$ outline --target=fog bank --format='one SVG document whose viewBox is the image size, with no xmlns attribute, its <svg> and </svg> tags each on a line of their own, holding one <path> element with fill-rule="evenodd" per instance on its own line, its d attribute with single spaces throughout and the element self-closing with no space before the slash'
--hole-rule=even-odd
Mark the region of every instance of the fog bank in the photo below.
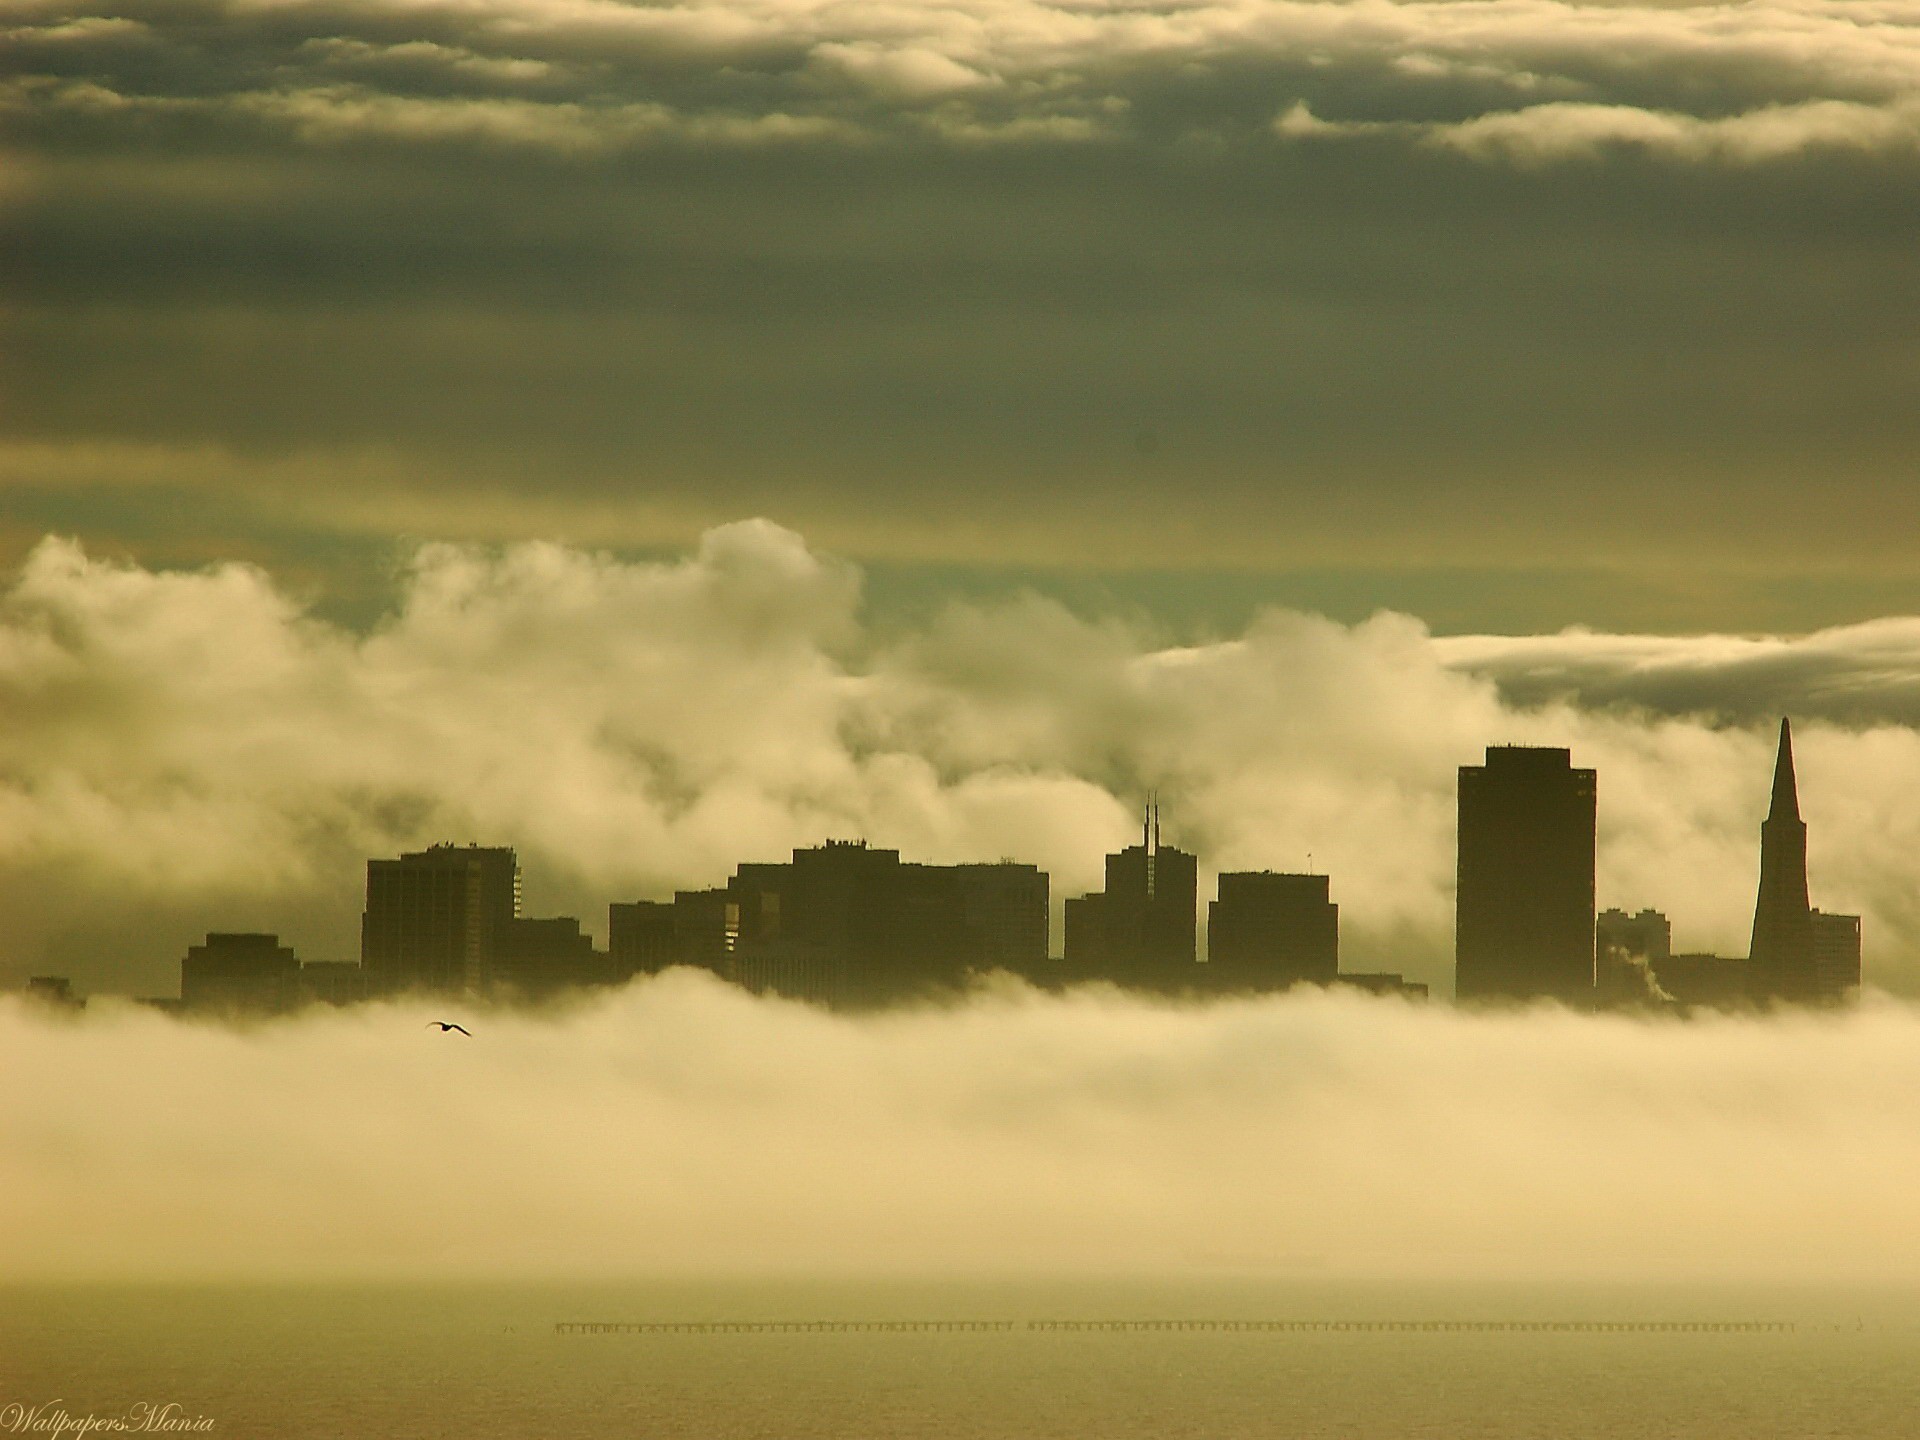
<svg viewBox="0 0 1920 1440">
<path fill-rule="evenodd" d="M 1920 1278 L 1912 1198 L 1920 1178 L 1920 1012 L 1886 1000 L 1845 1016 L 1652 1023 L 1547 1012 L 1493 1018 L 1355 996 L 1314 994 L 1186 1010 L 1091 992 L 1056 998 L 1000 988 L 957 1008 L 852 1019 L 747 997 L 692 972 L 672 972 L 561 1019 L 466 1013 L 471 1040 L 424 1028 L 445 1010 L 377 1007 L 236 1031 L 126 1010 L 64 1023 L 0 1005 L 0 1266 L 12 1278 L 591 1275 L 671 1271 L 1018 1272 L 1268 1271 L 1390 1275 Z"/>
</svg>

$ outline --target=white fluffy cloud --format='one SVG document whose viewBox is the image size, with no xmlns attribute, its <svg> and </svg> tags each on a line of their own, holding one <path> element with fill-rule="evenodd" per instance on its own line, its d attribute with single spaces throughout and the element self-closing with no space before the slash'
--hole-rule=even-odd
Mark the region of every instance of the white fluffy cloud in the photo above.
<svg viewBox="0 0 1920 1440">
<path fill-rule="evenodd" d="M 517 845 L 536 910 L 570 910 L 597 926 L 605 902 L 718 882 L 735 863 L 850 834 L 935 862 L 1014 855 L 1051 871 L 1057 897 L 1097 883 L 1101 855 L 1131 834 L 1138 798 L 1158 787 L 1176 840 L 1198 850 L 1206 867 L 1330 870 L 1352 966 L 1402 968 L 1444 984 L 1450 947 L 1454 769 L 1492 743 L 1563 744 L 1600 772 L 1601 903 L 1666 908 L 1685 948 L 1744 948 L 1777 708 L 1796 712 L 1816 904 L 1865 913 L 1870 974 L 1896 990 L 1920 985 L 1920 921 L 1910 867 L 1920 836 L 1920 736 L 1907 724 L 1920 656 L 1905 620 L 1789 641 L 1607 637 L 1435 639 L 1415 620 L 1385 613 L 1356 626 L 1271 610 L 1231 640 L 1178 648 L 1035 597 L 950 608 L 914 631 L 875 633 L 864 624 L 858 572 L 759 520 L 713 530 L 686 560 L 634 564 L 541 543 L 490 551 L 432 545 L 417 553 L 395 611 L 365 635 L 317 621 L 258 571 L 238 566 L 169 574 L 93 559 L 68 542 L 44 542 L 0 598 L 0 889 L 8 969 L 70 971 L 89 988 L 166 992 L 183 944 L 206 928 L 280 928 L 311 959 L 353 954 L 363 858 L 445 838 Z"/>
</svg>

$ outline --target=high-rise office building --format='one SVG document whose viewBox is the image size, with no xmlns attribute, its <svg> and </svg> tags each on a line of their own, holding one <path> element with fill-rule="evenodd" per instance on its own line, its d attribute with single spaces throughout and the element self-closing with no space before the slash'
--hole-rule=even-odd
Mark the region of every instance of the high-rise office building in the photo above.
<svg viewBox="0 0 1920 1440">
<path fill-rule="evenodd" d="M 1047 964 L 1050 921 L 1050 880 L 1048 874 L 1033 865 L 1004 860 L 996 863 L 973 863 L 949 867 L 959 888 L 962 915 L 979 968 L 1005 970 L 1014 974 L 1030 976 L 1043 972 Z"/>
<path fill-rule="evenodd" d="M 898 852 L 855 841 L 829 841 L 826 845 L 795 850 L 788 862 L 743 864 L 723 889 L 677 893 L 673 908 L 673 950 L 678 963 L 701 965 L 751 988 L 836 1006 L 870 1006 L 954 988 L 970 974 L 1000 968 L 1029 973 L 1044 967 L 1048 924 L 1048 876 L 1031 866 L 1010 863 L 943 866 L 902 863 Z"/>
<path fill-rule="evenodd" d="M 1209 905 L 1206 982 L 1209 989 L 1237 991 L 1279 990 L 1298 983 L 1331 984 L 1338 974 L 1338 906 L 1330 900 L 1329 876 L 1264 872 L 1226 872 L 1218 877 L 1218 897 Z"/>
<path fill-rule="evenodd" d="M 1526 1000 L 1549 998 L 1580 1007 L 1592 1003 L 1595 985 L 1595 861 L 1596 779 L 1594 770 L 1573 768 L 1566 748 L 1488 747 L 1484 764 L 1459 769 L 1456 928 L 1456 995 L 1463 1000 Z"/>
<path fill-rule="evenodd" d="M 1123 985 L 1152 990 L 1179 990 L 1198 985 L 1203 979 L 1196 968 L 1197 862 L 1195 855 L 1161 843 L 1159 807 L 1155 800 L 1146 807 L 1141 843 L 1105 858 L 1105 890 L 1067 902 L 1065 973 L 1072 979 L 1107 979 Z"/>
<path fill-rule="evenodd" d="M 301 964 L 298 977 L 298 987 L 302 1003 L 340 1007 L 363 1002 L 370 998 L 367 974 L 363 966 L 357 963 L 334 961 L 309 961 Z"/>
<path fill-rule="evenodd" d="M 614 903 L 609 906 L 609 956 L 613 974 L 623 979 L 639 974 L 653 974 L 677 962 L 674 907 L 671 902 L 638 901 L 627 903 Z"/>
<path fill-rule="evenodd" d="M 369 860 L 362 930 L 362 962 L 375 989 L 388 992 L 419 989 L 440 991 L 479 990 L 493 983 L 510 926 L 520 909 L 520 873 L 513 849 L 441 844 L 393 860 Z"/>
<path fill-rule="evenodd" d="M 1816 1000 L 1830 1004 L 1847 1002 L 1856 995 L 1862 980 L 1861 920 L 1859 916 L 1826 912 L 1816 909 L 1812 913 Z"/>
<path fill-rule="evenodd" d="M 1750 951 L 1755 999 L 1807 1003 L 1819 998 L 1813 914 L 1809 899 L 1805 823 L 1800 816 L 1789 720 L 1782 718 L 1769 809 L 1761 828 L 1761 863 Z"/>
</svg>

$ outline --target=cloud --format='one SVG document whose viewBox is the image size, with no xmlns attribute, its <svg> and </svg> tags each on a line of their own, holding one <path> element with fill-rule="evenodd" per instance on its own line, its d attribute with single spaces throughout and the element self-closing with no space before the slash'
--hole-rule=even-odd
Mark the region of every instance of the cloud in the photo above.
<svg viewBox="0 0 1920 1440">
<path fill-rule="evenodd" d="M 1361 997 L 1295 997 L 1188 1010 L 1089 993 L 1050 999 L 1007 988 L 952 1008 L 854 1020 L 749 998 L 689 972 L 673 972 L 562 1018 L 471 1015 L 472 1041 L 427 1034 L 424 1009 L 375 1007 L 239 1031 L 120 1012 L 63 1024 L 0 1002 L 0 1262 L 19 1280 L 753 1273 L 1263 1272 L 1494 1278 L 1874 1280 L 1920 1277 L 1910 1198 L 1920 1178 L 1920 1015 L 1886 1003 L 1843 1018 L 1655 1024 L 1542 1013 L 1490 1018 Z"/>
<path fill-rule="evenodd" d="M 1462 636 L 1437 639 L 1435 645 L 1451 666 L 1495 680 L 1509 699 L 1527 706 L 1558 698 L 1589 708 L 1624 705 L 1662 714 L 1696 714 L 1749 724 L 1786 711 L 1852 726 L 1920 726 L 1920 621 L 1899 616 L 1797 636 L 1705 635 L 1688 636 L 1612 635 L 1576 629 L 1543 636 Z"/>
<path fill-rule="evenodd" d="M 454 138 L 513 147 L 539 136 L 555 154 L 579 154 L 583 126 L 603 154 L 671 134 L 689 143 L 727 142 L 771 128 L 846 140 L 962 139 L 992 130 L 1038 144 L 1073 138 L 1099 114 L 1153 117 L 1119 129 L 1150 143 L 1187 134 L 1248 136 L 1240 94 L 1251 83 L 1280 103 L 1265 112 L 1327 115 L 1321 135 L 1402 132 L 1484 159 L 1539 165 L 1626 142 L 1689 161 L 1765 162 L 1813 147 L 1912 148 L 1912 99 L 1920 89 L 1920 28 L 1907 7 L 1831 0 L 1771 0 L 1742 6 L 1582 5 L 1564 0 L 1202 3 L 1161 10 L 1002 0 L 943 6 L 802 6 L 775 0 L 637 7 L 597 0 L 477 0 L 473 3 L 195 0 L 156 15 L 115 4 L 49 0 L 27 8 L 8 34 L 24 72 L 63 82 L 15 91 L 12 104 L 57 130 L 61 110 L 124 130 L 188 117 L 217 126 L 279 118 L 293 143 L 336 143 L 343 135 L 430 144 Z M 342 71 L 367 89 L 353 103 L 386 123 L 314 126 L 297 117 L 342 108 Z M 453 118 L 439 112 L 462 90 L 497 107 Z M 961 112 L 945 126 L 921 127 L 914 113 L 937 101 Z"/>
<path fill-rule="evenodd" d="M 876 559 L 1342 573 L 1310 601 L 1386 573 L 1382 599 L 1417 605 L 1394 574 L 1475 571 L 1422 614 L 1452 628 L 1506 618 L 1502 607 L 1450 602 L 1517 570 L 1553 598 L 1538 624 L 1806 626 L 1895 606 L 1910 575 L 1916 388 L 1908 324 L 1884 298 L 1913 286 L 1915 23 L 1900 7 L 1778 0 L 1735 7 L 1559 3 L 1205 3 L 1164 8 L 975 0 L 960 5 L 618 4 L 587 0 L 171 0 L 164 6 L 36 0 L 8 15 L 7 191 L 7 560 L 48 529 L 159 559 L 246 553 L 309 568 L 342 546 L 409 534 L 655 545 L 744 513 L 769 513 Z M 43 476 L 118 448 L 179 455 L 185 494 Z M 337 473 L 289 498 L 261 476 L 332 457 Z M 1766 562 L 1849 589 L 1755 579 Z M 374 452 L 402 479 L 372 484 L 355 458 Z M 21 452 L 76 457 L 30 468 Z"/>
<path fill-rule="evenodd" d="M 1869 974 L 1894 990 L 1920 987 L 1920 907 L 1912 900 L 1920 737 L 1906 721 L 1919 664 L 1906 620 L 1789 641 L 1667 640 L 1596 636 L 1437 640 L 1415 619 L 1384 613 L 1356 626 L 1270 609 L 1235 637 L 1173 646 L 1136 623 L 1085 618 L 1039 596 L 951 605 L 920 624 L 873 626 L 862 607 L 860 574 L 770 522 L 716 528 L 685 559 L 632 563 L 550 544 L 419 549 L 395 609 L 364 633 L 323 622 L 256 568 L 161 572 L 93 558 L 69 542 L 44 542 L 0 599 L 0 882 L 12 972 L 71 971 L 88 987 L 169 993 L 183 946 L 204 929 L 279 929 L 311 960 L 352 954 L 363 859 L 451 837 L 518 846 L 536 911 L 577 913 L 597 928 L 606 902 L 718 882 L 740 860 L 781 858 L 790 847 L 856 834 L 932 862 L 1015 855 L 1052 872 L 1056 898 L 1098 885 L 1102 854 L 1128 839 L 1139 797 L 1158 787 L 1177 840 L 1215 869 L 1319 867 L 1333 874 L 1350 968 L 1401 968 L 1443 985 L 1450 955 L 1454 769 L 1494 742 L 1565 745 L 1600 773 L 1600 902 L 1667 909 L 1685 948 L 1744 949 L 1776 711 L 1797 714 L 1816 904 L 1865 914 Z"/>
<path fill-rule="evenodd" d="M 1698 162 L 1724 159 L 1751 165 L 1811 151 L 1911 151 L 1920 146 L 1920 104 L 1908 98 L 1896 104 L 1874 105 L 1828 100 L 1774 106 L 1713 119 L 1625 106 L 1555 102 L 1426 129 L 1425 140 L 1482 159 L 1506 159 L 1526 166 L 1599 157 L 1611 149 L 1636 149 L 1673 159 Z"/>
</svg>

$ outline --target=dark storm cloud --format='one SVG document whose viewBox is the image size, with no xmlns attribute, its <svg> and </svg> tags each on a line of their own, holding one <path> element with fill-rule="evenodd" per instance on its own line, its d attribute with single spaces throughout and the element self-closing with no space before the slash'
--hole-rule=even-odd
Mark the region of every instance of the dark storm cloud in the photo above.
<svg viewBox="0 0 1920 1440">
<path fill-rule="evenodd" d="M 7 39 L 10 432 L 0 473 L 45 525 L 145 549 L 166 512 L 215 516 L 209 535 L 273 537 L 282 564 L 349 537 L 550 535 L 645 548 L 745 513 L 780 514 L 842 549 L 903 561 L 1353 573 L 1527 570 L 1619 578 L 1582 616 L 1622 624 L 1708 614 L 1758 566 L 1854 574 L 1876 600 L 1913 566 L 1898 538 L 1916 518 L 1908 477 L 1920 406 L 1912 358 L 1920 15 L 1901 5 L 1219 4 L 1153 6 L 532 3 L 172 2 L 14 7 Z M 36 538 L 17 511 L 0 541 L 14 555 Z"/>
</svg>

